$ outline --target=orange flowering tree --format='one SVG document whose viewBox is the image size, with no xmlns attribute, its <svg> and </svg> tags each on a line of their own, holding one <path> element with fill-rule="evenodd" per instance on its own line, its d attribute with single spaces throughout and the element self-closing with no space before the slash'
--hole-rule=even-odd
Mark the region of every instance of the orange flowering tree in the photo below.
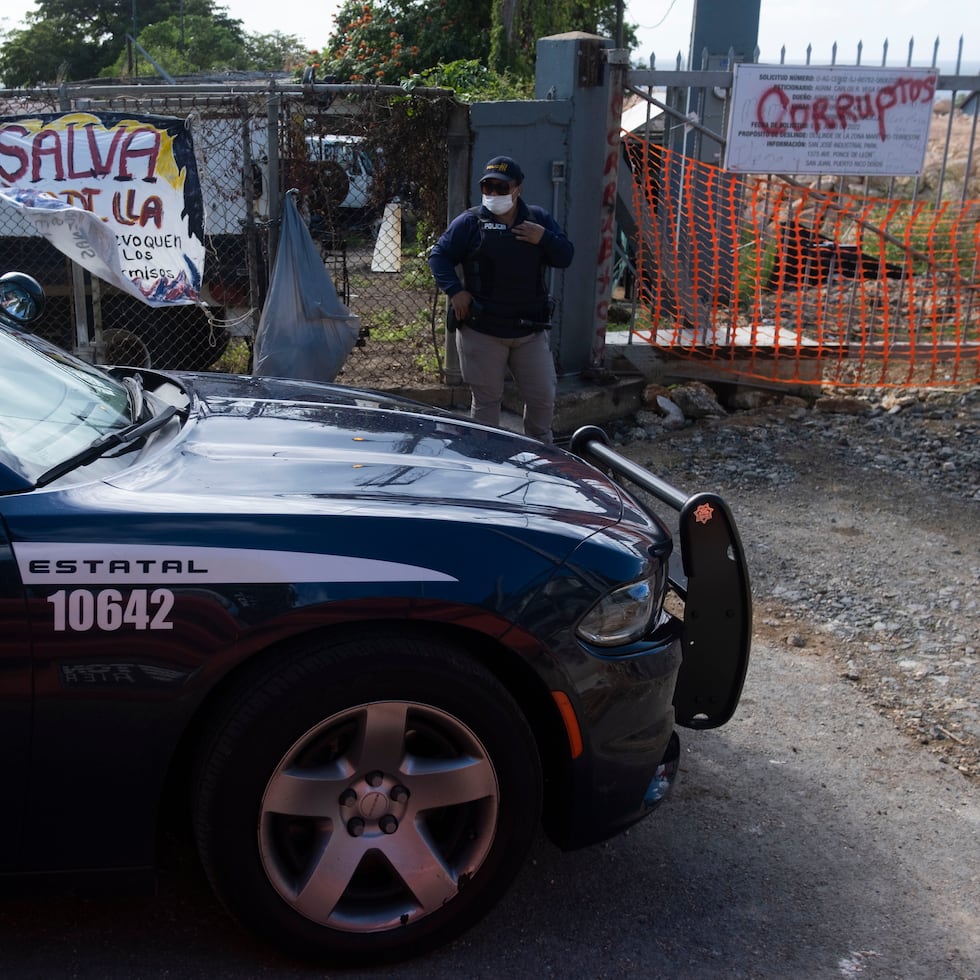
<svg viewBox="0 0 980 980">
<path fill-rule="evenodd" d="M 439 65 L 475 61 L 499 72 L 508 71 L 519 78 L 533 78 L 536 38 L 575 29 L 610 36 L 616 15 L 616 0 L 493 0 L 484 3 L 471 0 L 345 0 L 337 14 L 329 44 L 321 51 L 311 53 L 311 62 L 317 64 L 319 78 L 334 76 L 337 81 L 393 84 Z M 627 26 L 627 38 L 632 37 L 632 28 Z"/>
<path fill-rule="evenodd" d="M 335 29 L 324 51 L 311 53 L 319 59 L 318 78 L 333 76 L 339 81 L 397 84 L 402 79 L 441 62 L 455 61 L 489 49 L 489 10 L 468 0 L 439 0 L 421 4 L 413 0 L 392 0 L 382 3 L 371 0 L 345 0 L 335 18 Z"/>
</svg>

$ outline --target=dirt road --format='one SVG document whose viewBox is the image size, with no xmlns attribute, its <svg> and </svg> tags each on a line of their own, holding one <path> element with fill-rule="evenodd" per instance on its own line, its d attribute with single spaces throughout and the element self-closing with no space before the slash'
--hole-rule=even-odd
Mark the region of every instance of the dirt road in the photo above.
<svg viewBox="0 0 980 980">
<path fill-rule="evenodd" d="M 869 710 L 863 694 L 838 673 L 831 660 L 765 642 L 757 644 L 739 714 L 720 731 L 685 734 L 681 780 L 673 797 L 651 818 L 619 838 L 581 852 L 561 854 L 542 840 L 513 891 L 484 922 L 454 945 L 432 957 L 380 972 L 327 973 L 275 958 L 240 935 L 215 906 L 186 854 L 173 854 L 158 897 L 142 899 L 35 900 L 0 904 L 0 942 L 4 977 L 158 978 L 382 977 L 442 980 L 513 977 L 596 978 L 900 978 L 904 980 L 966 980 L 980 976 L 980 793 L 972 783 L 897 731 L 889 719 Z"/>
</svg>

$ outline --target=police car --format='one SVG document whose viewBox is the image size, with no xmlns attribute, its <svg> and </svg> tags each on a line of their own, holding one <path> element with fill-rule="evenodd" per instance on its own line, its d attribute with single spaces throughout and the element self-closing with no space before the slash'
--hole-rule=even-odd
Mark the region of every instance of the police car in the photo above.
<svg viewBox="0 0 980 980">
<path fill-rule="evenodd" d="M 335 966 L 385 962 L 424 952 L 456 937 L 489 910 L 521 868 L 539 826 L 564 850 L 597 842 L 644 818 L 665 797 L 677 773 L 678 725 L 704 729 L 725 723 L 737 706 L 749 654 L 751 600 L 744 558 L 730 509 L 714 494 L 686 495 L 618 455 L 595 428 L 577 432 L 569 452 L 376 392 L 289 380 L 92 366 L 29 334 L 27 325 L 44 300 L 28 276 L 0 278 L 0 716 L 4 790 L 0 819 L 0 875 L 78 885 L 152 877 L 161 820 L 182 808 L 190 814 L 202 865 L 225 906 L 249 930 L 293 955 Z M 657 510 L 675 511 L 681 561 L 672 566 L 673 535 Z"/>
</svg>

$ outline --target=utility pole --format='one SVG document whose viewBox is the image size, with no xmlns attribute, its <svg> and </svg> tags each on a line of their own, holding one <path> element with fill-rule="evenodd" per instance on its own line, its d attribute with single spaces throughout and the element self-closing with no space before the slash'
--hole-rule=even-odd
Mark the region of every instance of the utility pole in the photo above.
<svg viewBox="0 0 980 980">
<path fill-rule="evenodd" d="M 128 46 L 129 58 L 129 72 L 131 76 L 136 79 L 138 71 L 138 56 L 135 49 L 135 42 L 138 37 L 136 0 L 132 0 L 131 8 L 132 16 L 132 33 L 133 43 Z"/>
<path fill-rule="evenodd" d="M 688 65 L 689 70 L 732 70 L 733 63 L 754 61 L 758 40 L 761 0 L 695 0 Z M 691 89 L 685 94 L 686 104 L 674 106 L 684 114 L 695 117 L 700 125 L 719 134 L 724 131 L 727 91 L 715 89 Z M 720 144 L 695 132 L 683 133 L 683 127 L 677 127 L 670 145 L 683 149 L 685 155 L 717 164 L 720 158 Z"/>
</svg>

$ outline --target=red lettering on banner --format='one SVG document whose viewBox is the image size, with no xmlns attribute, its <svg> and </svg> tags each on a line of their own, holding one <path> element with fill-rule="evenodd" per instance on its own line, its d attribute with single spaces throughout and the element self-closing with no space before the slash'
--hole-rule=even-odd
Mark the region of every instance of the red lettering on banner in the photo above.
<svg viewBox="0 0 980 980">
<path fill-rule="evenodd" d="M 0 128 L 0 157 L 12 157 L 16 162 L 16 169 L 10 170 L 0 164 L 0 178 L 13 183 L 25 173 L 28 165 L 28 157 L 26 151 L 16 142 L 7 145 L 6 139 L 8 132 L 16 137 L 22 137 L 27 135 L 28 131 L 23 127 L 15 124 Z"/>
<path fill-rule="evenodd" d="M 148 128 L 133 131 L 128 134 L 120 154 L 120 165 L 117 179 L 124 180 L 134 179 L 129 170 L 129 166 L 132 161 L 145 157 L 147 160 L 146 173 L 142 180 L 149 182 L 155 181 L 155 167 L 159 155 L 161 140 L 160 131 Z M 152 138 L 149 146 L 136 146 L 137 137 L 148 135 Z"/>
<path fill-rule="evenodd" d="M 136 199 L 136 191 L 131 189 L 125 193 L 125 205 L 121 193 L 113 194 L 112 209 L 113 218 L 119 223 L 125 225 L 134 225 L 138 224 L 143 227 L 152 222 L 159 230 L 163 222 L 163 204 L 159 198 L 152 196 L 145 199 L 137 210 Z"/>
<path fill-rule="evenodd" d="M 78 206 L 87 211 L 94 212 L 94 197 L 100 193 L 100 190 L 95 188 L 83 188 L 63 191 L 60 195 L 72 206 Z"/>
<path fill-rule="evenodd" d="M 41 167 L 45 158 L 50 158 L 54 165 L 54 179 L 60 181 L 65 179 L 65 174 L 62 156 L 61 134 L 52 130 L 43 130 L 35 137 L 32 148 L 31 179 L 35 181 L 41 180 Z"/>
<path fill-rule="evenodd" d="M 68 164 L 70 173 L 73 178 L 94 177 L 103 177 L 110 174 L 117 147 L 124 135 L 124 131 L 119 130 L 114 133 L 105 159 L 101 154 L 94 124 L 87 124 L 82 127 L 85 131 L 86 141 L 77 151 L 75 146 L 76 126 L 73 122 L 67 127 L 68 139 Z M 87 149 L 88 158 L 81 154 L 81 167 L 76 170 L 76 158 Z"/>
<path fill-rule="evenodd" d="M 158 229 L 162 228 L 163 220 L 163 203 L 160 198 L 153 196 L 149 196 L 143 203 L 140 213 L 140 226 L 144 227 L 151 223 Z"/>
<path fill-rule="evenodd" d="M 111 132 L 111 140 L 102 139 L 95 124 L 78 125 L 70 122 L 64 129 L 42 128 L 33 133 L 26 127 L 16 124 L 0 126 L 0 178 L 12 184 L 23 180 L 29 172 L 32 183 L 47 179 L 57 181 L 110 177 L 119 181 L 141 180 L 147 182 L 155 182 L 163 135 L 151 126 L 128 130 L 118 129 Z"/>
</svg>

